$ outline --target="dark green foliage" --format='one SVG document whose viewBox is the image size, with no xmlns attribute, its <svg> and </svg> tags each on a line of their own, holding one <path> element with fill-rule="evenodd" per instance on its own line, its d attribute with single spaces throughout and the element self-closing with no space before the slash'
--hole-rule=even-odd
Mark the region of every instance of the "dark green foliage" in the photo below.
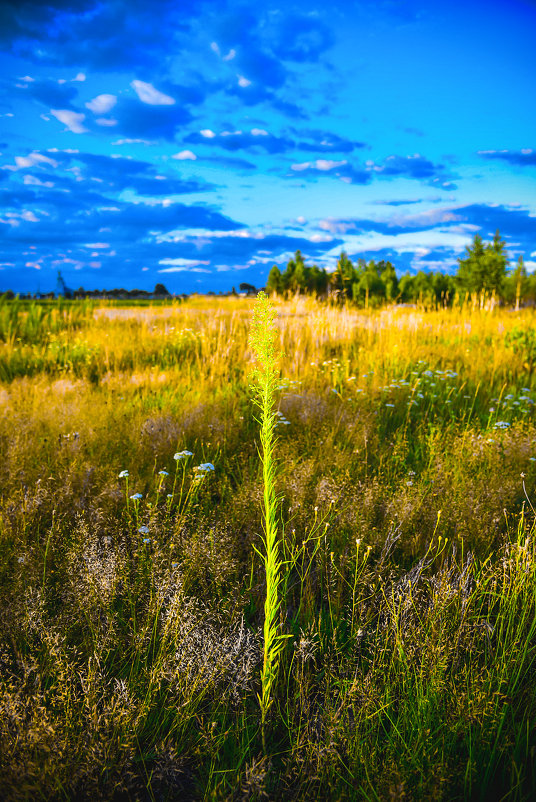
<svg viewBox="0 0 536 802">
<path fill-rule="evenodd" d="M 332 272 L 317 266 L 308 267 L 300 250 L 288 263 L 283 273 L 275 264 L 268 277 L 267 290 L 270 294 L 282 295 L 307 294 L 320 298 L 328 297 L 333 302 L 350 302 L 366 308 L 394 302 L 412 303 L 431 308 L 451 306 L 455 301 L 475 299 L 482 305 L 491 297 L 496 301 L 505 300 L 519 308 L 524 302 L 536 300 L 536 273 L 528 277 L 521 256 L 513 273 L 507 274 L 509 261 L 504 242 L 497 231 L 491 243 L 484 243 L 480 235 L 476 235 L 471 245 L 466 247 L 466 257 L 458 260 L 459 266 L 455 277 L 440 271 L 421 271 L 398 278 L 392 262 L 361 259 L 354 265 L 344 250 L 340 255 L 335 268 Z"/>
<path fill-rule="evenodd" d="M 494 294 L 499 298 L 502 294 L 508 261 L 508 257 L 505 250 L 505 242 L 501 239 L 499 231 L 497 230 L 492 243 L 485 244 L 479 235 L 475 235 L 472 245 L 466 248 L 466 257 L 459 260 L 459 267 L 457 275 L 457 279 L 460 289 L 470 295 Z"/>
</svg>

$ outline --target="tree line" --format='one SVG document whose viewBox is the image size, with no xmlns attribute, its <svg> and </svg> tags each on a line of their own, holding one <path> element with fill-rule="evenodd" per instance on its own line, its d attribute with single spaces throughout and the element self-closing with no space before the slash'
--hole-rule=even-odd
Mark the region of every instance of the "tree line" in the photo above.
<svg viewBox="0 0 536 802">
<path fill-rule="evenodd" d="M 508 303 L 519 308 L 521 304 L 536 303 L 536 273 L 528 275 L 521 255 L 514 270 L 508 270 L 510 262 L 504 241 L 497 230 L 492 241 L 486 244 L 480 235 L 475 235 L 464 256 L 458 260 L 458 270 L 453 276 L 437 271 L 420 271 L 412 275 L 408 273 L 398 278 L 392 262 L 360 259 L 354 264 L 343 250 L 333 273 L 315 265 L 307 266 L 299 249 L 289 261 L 283 272 L 274 264 L 267 279 L 266 290 L 269 294 L 285 295 L 306 294 L 342 301 L 350 301 L 366 308 L 392 302 L 449 306 L 456 299 L 470 301 L 483 305 L 489 301 Z"/>
</svg>

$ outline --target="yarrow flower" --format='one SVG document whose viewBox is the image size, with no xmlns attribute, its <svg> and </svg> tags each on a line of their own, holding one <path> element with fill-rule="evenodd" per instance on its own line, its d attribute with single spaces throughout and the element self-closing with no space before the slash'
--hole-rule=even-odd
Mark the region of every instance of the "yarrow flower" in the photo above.
<svg viewBox="0 0 536 802">
<path fill-rule="evenodd" d="M 119 473 L 118 478 L 128 478 L 129 476 L 129 471 L 127 470 L 123 470 Z"/>
<path fill-rule="evenodd" d="M 178 461 L 186 458 L 193 455 L 193 452 L 186 450 L 181 451 L 183 452 L 176 452 L 174 456 L 174 460 Z"/>
<path fill-rule="evenodd" d="M 504 421 L 499 421 L 495 423 L 494 428 L 499 429 L 505 429 L 509 427 L 511 423 Z"/>
<path fill-rule="evenodd" d="M 145 525 L 143 525 L 139 527 L 138 532 L 141 534 L 148 534 L 149 530 L 149 527 Z"/>
<path fill-rule="evenodd" d="M 136 501 L 142 499 L 143 497 L 141 493 L 136 493 L 130 496 L 131 501 L 132 500 Z"/>
<path fill-rule="evenodd" d="M 160 476 L 168 476 L 169 474 L 168 472 L 164 470 L 161 470 L 158 472 Z"/>
<path fill-rule="evenodd" d="M 150 543 L 151 541 L 151 539 L 149 538 L 145 538 L 144 540 L 143 538 L 143 543 L 146 544 Z"/>
<path fill-rule="evenodd" d="M 213 464 L 211 463 L 204 463 L 197 466 L 196 466 L 195 470 L 200 471 L 207 472 L 214 471 L 215 469 Z"/>
</svg>

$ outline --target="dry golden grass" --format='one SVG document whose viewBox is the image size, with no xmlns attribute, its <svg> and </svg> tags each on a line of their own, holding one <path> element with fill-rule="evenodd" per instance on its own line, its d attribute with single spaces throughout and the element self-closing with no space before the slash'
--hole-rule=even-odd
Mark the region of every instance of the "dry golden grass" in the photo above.
<svg viewBox="0 0 536 802">
<path fill-rule="evenodd" d="M 0 362 L 0 797 L 7 799 L 492 799 L 530 800 L 536 791 L 533 769 L 536 719 L 534 613 L 536 582 L 533 517 L 536 464 L 535 387 L 529 345 L 513 349 L 510 333 L 534 330 L 534 311 L 455 309 L 436 311 L 391 307 L 376 312 L 334 307 L 301 297 L 277 304 L 277 340 L 284 355 L 277 399 L 281 547 L 285 562 L 280 630 L 288 637 L 270 709 L 270 738 L 263 755 L 258 704 L 265 585 L 261 561 L 252 546 L 260 547 L 262 481 L 248 377 L 254 362 L 249 345 L 252 300 L 193 298 L 179 305 L 132 308 L 66 304 L 44 317 L 34 310 L 17 312 L 16 329 L 4 308 Z M 193 470 L 209 462 L 216 470 Z"/>
</svg>

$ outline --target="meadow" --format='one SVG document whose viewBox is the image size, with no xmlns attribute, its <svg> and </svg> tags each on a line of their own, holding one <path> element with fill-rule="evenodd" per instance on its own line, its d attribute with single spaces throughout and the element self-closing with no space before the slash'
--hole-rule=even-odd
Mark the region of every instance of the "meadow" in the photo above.
<svg viewBox="0 0 536 802">
<path fill-rule="evenodd" d="M 275 346 L 280 352 L 273 406 L 273 523 L 280 564 L 272 624 L 280 640 L 269 680 L 263 670 L 264 622 L 267 585 L 262 445 L 252 386 L 255 354 L 250 341 L 254 298 L 191 298 L 181 303 L 128 306 L 106 302 L 0 302 L 0 795 L 3 800 L 366 800 L 370 802 L 425 800 L 530 800 L 536 797 L 536 424 L 536 311 L 461 307 L 433 310 L 392 306 L 367 311 L 298 297 L 276 301 Z"/>
</svg>

